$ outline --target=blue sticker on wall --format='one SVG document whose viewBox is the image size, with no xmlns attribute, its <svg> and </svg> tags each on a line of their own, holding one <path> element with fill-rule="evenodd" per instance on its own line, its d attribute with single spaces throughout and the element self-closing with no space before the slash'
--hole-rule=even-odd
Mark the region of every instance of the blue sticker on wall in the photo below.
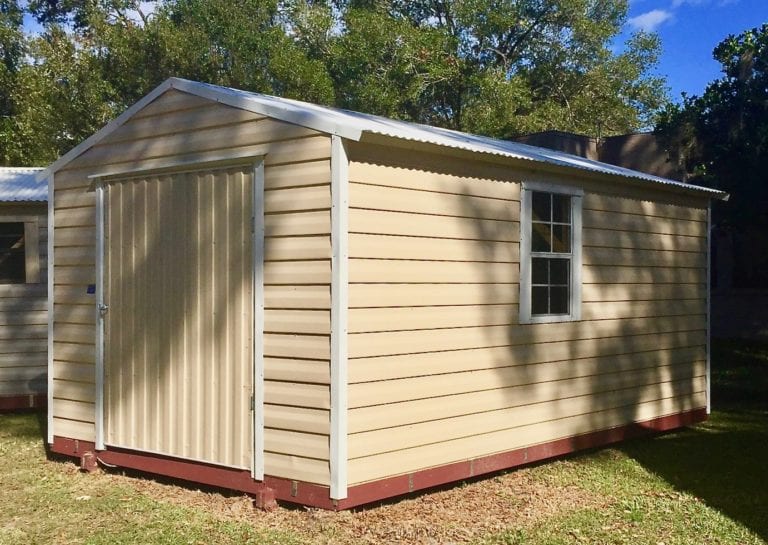
<svg viewBox="0 0 768 545">
<path fill-rule="evenodd" d="M 87 289 L 86 293 L 89 294 L 95 294 L 96 292 L 96 285 L 94 284 L 89 284 L 87 287 Z"/>
</svg>

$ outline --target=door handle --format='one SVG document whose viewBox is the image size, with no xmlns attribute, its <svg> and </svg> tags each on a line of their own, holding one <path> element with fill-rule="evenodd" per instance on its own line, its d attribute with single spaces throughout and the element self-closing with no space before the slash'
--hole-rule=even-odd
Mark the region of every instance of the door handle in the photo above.
<svg viewBox="0 0 768 545">
<path fill-rule="evenodd" d="M 98 310 L 101 316 L 105 316 L 109 309 L 108 305 L 103 303 L 99 303 L 98 306 Z"/>
</svg>

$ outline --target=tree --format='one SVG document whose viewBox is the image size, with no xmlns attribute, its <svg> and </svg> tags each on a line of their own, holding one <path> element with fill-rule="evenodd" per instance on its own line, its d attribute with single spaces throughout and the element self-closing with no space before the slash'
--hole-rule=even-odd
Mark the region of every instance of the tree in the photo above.
<svg viewBox="0 0 768 545">
<path fill-rule="evenodd" d="M 736 246 L 744 245 L 743 251 L 736 250 L 743 258 L 734 271 L 737 281 L 743 285 L 768 286 L 768 184 L 765 180 L 765 173 L 768 168 L 768 24 L 736 35 L 730 35 L 715 48 L 713 56 L 722 66 L 723 76 L 709 84 L 701 96 L 684 96 L 682 104 L 671 105 L 661 113 L 656 130 L 668 151 L 685 172 L 687 181 L 721 189 L 731 194 L 729 202 L 715 206 L 714 220 L 718 227 L 734 234 Z"/>
</svg>

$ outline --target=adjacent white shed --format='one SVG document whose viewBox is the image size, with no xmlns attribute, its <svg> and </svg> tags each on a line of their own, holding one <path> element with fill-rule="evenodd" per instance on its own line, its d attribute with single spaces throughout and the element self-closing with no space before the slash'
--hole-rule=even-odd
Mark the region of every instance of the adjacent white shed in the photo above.
<svg viewBox="0 0 768 545">
<path fill-rule="evenodd" d="M 5 168 L 0 168 L 0 410 L 36 407 L 45 404 L 47 349 L 47 300 L 46 293 L 47 271 L 47 184 L 35 179 L 41 168 Z"/>
</svg>

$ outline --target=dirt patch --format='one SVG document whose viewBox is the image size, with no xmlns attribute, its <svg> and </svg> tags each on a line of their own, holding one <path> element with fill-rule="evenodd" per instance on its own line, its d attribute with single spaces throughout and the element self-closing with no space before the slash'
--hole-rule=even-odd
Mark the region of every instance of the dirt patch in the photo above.
<svg viewBox="0 0 768 545">
<path fill-rule="evenodd" d="M 206 511 L 218 518 L 250 523 L 256 528 L 288 531 L 300 536 L 306 543 L 323 544 L 381 544 L 391 543 L 436 544 L 464 543 L 510 529 L 525 527 L 547 517 L 577 509 L 607 504 L 607 499 L 594 496 L 574 486 L 554 487 L 533 479 L 528 468 L 504 474 L 356 511 L 335 513 L 316 509 L 282 506 L 273 512 L 265 513 L 254 509 L 246 496 L 229 496 L 224 493 L 186 488 L 153 480 L 108 473 L 93 475 L 93 479 L 103 479 L 114 485 L 132 488 L 152 499 Z"/>
</svg>

